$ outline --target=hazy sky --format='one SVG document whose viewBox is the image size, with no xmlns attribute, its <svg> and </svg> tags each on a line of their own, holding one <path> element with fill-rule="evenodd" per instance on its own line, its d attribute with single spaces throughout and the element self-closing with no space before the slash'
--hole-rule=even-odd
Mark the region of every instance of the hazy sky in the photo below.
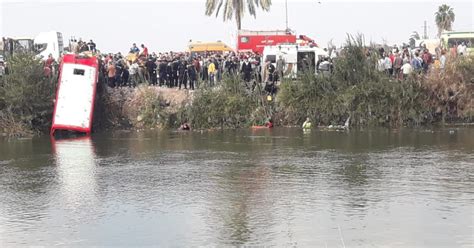
<svg viewBox="0 0 474 248">
<path fill-rule="evenodd" d="M 86 40 L 93 39 L 102 51 L 113 52 L 127 52 L 133 42 L 146 44 L 151 51 L 184 51 L 189 40 L 212 41 L 221 40 L 232 46 L 236 44 L 236 22 L 222 22 L 222 17 L 204 16 L 205 0 L 159 0 L 123 1 L 101 0 L 97 1 L 47 0 L 0 0 L 1 19 L 0 24 L 0 35 L 5 36 L 36 36 L 39 32 L 55 30 L 62 32 L 66 41 L 72 36 Z M 474 31 L 473 2 L 468 0 L 449 1 L 427 0 L 372 1 L 300 0 L 288 0 L 289 27 L 299 34 L 306 34 L 322 46 L 326 46 L 331 39 L 338 45 L 344 41 L 347 33 L 353 34 L 360 33 L 364 34 L 367 42 L 372 41 L 381 43 L 385 40 L 390 44 L 400 44 L 407 41 L 411 33 L 415 30 L 422 34 L 424 20 L 427 21 L 429 37 L 434 37 L 437 31 L 434 21 L 434 14 L 440 4 L 445 3 L 453 7 L 456 17 L 453 29 Z M 242 24 L 242 29 L 261 30 L 285 29 L 285 0 L 272 0 L 273 4 L 269 13 L 258 11 L 256 19 L 247 15 Z"/>
</svg>

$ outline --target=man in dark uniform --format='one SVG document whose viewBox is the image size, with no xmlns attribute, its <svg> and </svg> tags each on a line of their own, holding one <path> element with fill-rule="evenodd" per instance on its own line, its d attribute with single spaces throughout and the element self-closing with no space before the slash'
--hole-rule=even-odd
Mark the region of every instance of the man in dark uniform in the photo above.
<svg viewBox="0 0 474 248">
<path fill-rule="evenodd" d="M 87 44 L 88 50 L 94 52 L 96 52 L 96 44 L 92 41 L 94 40 L 90 40 Z"/>
<path fill-rule="evenodd" d="M 189 81 L 189 88 L 192 90 L 194 90 L 195 84 L 197 80 L 197 72 L 195 66 L 193 64 L 189 64 L 187 68 L 187 73 Z"/>
<path fill-rule="evenodd" d="M 115 80 L 117 87 L 122 87 L 124 85 L 122 79 L 122 74 L 124 69 L 121 62 L 119 61 L 118 60 L 115 64 L 116 71 L 115 72 Z"/>
<path fill-rule="evenodd" d="M 178 67 L 178 73 L 179 73 L 178 77 L 179 85 L 179 89 L 181 89 L 182 84 L 184 84 L 184 88 L 187 89 L 187 61 L 180 61 Z"/>
<path fill-rule="evenodd" d="M 157 78 L 156 71 L 157 66 L 155 62 L 155 60 L 150 57 L 145 64 L 145 66 L 147 70 L 147 79 L 150 85 L 156 85 Z"/>
<path fill-rule="evenodd" d="M 161 87 L 167 83 L 167 66 L 168 62 L 165 60 L 161 60 L 159 64 L 159 86 Z"/>
<path fill-rule="evenodd" d="M 203 60 L 202 73 L 202 81 L 206 82 L 208 79 L 208 66 L 209 62 L 205 60 Z"/>
<path fill-rule="evenodd" d="M 167 82 L 166 80 L 167 85 L 169 88 L 173 87 L 173 81 L 172 77 L 173 73 L 173 63 L 172 61 L 168 61 L 167 66 L 167 71 L 166 69 L 167 77 L 166 76 L 167 80 Z"/>
<path fill-rule="evenodd" d="M 171 82 L 171 87 L 174 87 L 178 86 L 178 70 L 180 63 L 180 62 L 176 57 L 172 63 L 172 67 Z"/>
<path fill-rule="evenodd" d="M 245 60 L 243 64 L 242 63 L 241 73 L 243 74 L 243 78 L 245 82 L 250 82 L 251 79 L 252 67 L 251 63 L 249 62 L 247 58 L 245 58 Z"/>
</svg>

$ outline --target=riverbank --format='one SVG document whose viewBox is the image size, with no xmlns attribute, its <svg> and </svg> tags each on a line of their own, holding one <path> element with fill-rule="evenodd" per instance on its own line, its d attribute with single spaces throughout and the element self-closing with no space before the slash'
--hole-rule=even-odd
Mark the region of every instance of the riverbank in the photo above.
<svg viewBox="0 0 474 248">
<path fill-rule="evenodd" d="M 464 57 L 448 60 L 446 68 L 442 71 L 433 67 L 427 74 L 413 73 L 403 80 L 397 80 L 375 69 L 376 55 L 367 56 L 365 46 L 360 42 L 354 41 L 347 45 L 341 56 L 335 61 L 333 73 L 328 76 L 310 74 L 300 75 L 299 80 L 283 80 L 276 95 L 269 101 L 262 85 L 258 84 L 254 87 L 243 82 L 239 76 L 226 77 L 214 87 L 208 87 L 202 81 L 196 91 L 172 89 L 155 86 L 141 85 L 135 88 L 110 88 L 99 81 L 94 118 L 94 130 L 115 129 L 126 129 L 175 128 L 187 121 L 193 129 L 240 128 L 263 124 L 268 118 L 272 118 L 276 126 L 299 126 L 306 118 L 310 118 L 314 126 L 342 125 L 346 119 L 351 117 L 351 127 L 383 126 L 387 127 L 418 126 L 455 123 L 474 123 L 474 57 Z M 0 87 L 0 132 L 12 136 L 22 136 L 48 132 L 51 125 L 52 113 L 54 105 L 56 79 L 44 77 L 41 64 L 27 56 L 21 56 L 10 62 L 10 73 L 2 78 L 2 87 Z"/>
<path fill-rule="evenodd" d="M 194 129 L 231 128 L 240 128 L 263 124 L 267 118 L 272 118 L 276 126 L 299 126 L 306 118 L 310 118 L 314 126 L 342 125 L 351 116 L 351 127 L 370 127 L 379 126 L 390 127 L 440 125 L 459 123 L 474 123 L 474 57 L 463 57 L 448 61 L 445 70 L 433 68 L 426 74 L 420 73 L 413 73 L 403 80 L 397 80 L 375 69 L 376 55 L 368 56 L 362 43 L 355 41 L 334 64 L 334 72 L 329 76 L 308 74 L 300 76 L 299 80 L 282 80 L 278 92 L 269 102 L 261 84 L 254 88 L 245 83 L 238 77 L 226 77 L 213 88 L 201 87 L 195 91 L 181 91 L 151 87 L 140 87 L 130 96 L 121 97 L 135 103 L 132 109 L 137 111 L 130 115 L 128 108 L 112 105 L 106 109 L 124 109 L 122 116 L 126 117 L 131 128 L 176 128 L 183 122 L 189 122 Z M 170 104 L 164 104 L 177 97 L 181 99 Z M 121 102 L 120 98 L 111 102 Z"/>
</svg>

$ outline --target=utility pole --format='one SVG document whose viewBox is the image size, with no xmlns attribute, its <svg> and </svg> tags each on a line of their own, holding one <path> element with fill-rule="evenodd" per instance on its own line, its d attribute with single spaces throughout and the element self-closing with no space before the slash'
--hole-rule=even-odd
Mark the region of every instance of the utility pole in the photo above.
<svg viewBox="0 0 474 248">
<path fill-rule="evenodd" d="M 427 30 L 427 23 L 425 19 L 424 23 L 424 27 L 423 25 L 424 31 L 423 39 L 428 39 Z"/>
<path fill-rule="evenodd" d="M 288 11 L 287 0 L 285 0 L 285 4 L 286 18 L 286 30 L 287 32 L 289 28 L 288 25 Z"/>
</svg>

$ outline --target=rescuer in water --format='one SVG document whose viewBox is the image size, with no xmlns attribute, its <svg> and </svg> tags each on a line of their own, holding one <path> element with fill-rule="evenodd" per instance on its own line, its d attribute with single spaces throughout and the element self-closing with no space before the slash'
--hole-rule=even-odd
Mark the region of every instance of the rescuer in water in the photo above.
<svg viewBox="0 0 474 248">
<path fill-rule="evenodd" d="M 312 125 L 312 124 L 309 117 L 308 117 L 304 123 L 303 122 L 302 128 L 305 129 L 311 129 Z"/>
</svg>

